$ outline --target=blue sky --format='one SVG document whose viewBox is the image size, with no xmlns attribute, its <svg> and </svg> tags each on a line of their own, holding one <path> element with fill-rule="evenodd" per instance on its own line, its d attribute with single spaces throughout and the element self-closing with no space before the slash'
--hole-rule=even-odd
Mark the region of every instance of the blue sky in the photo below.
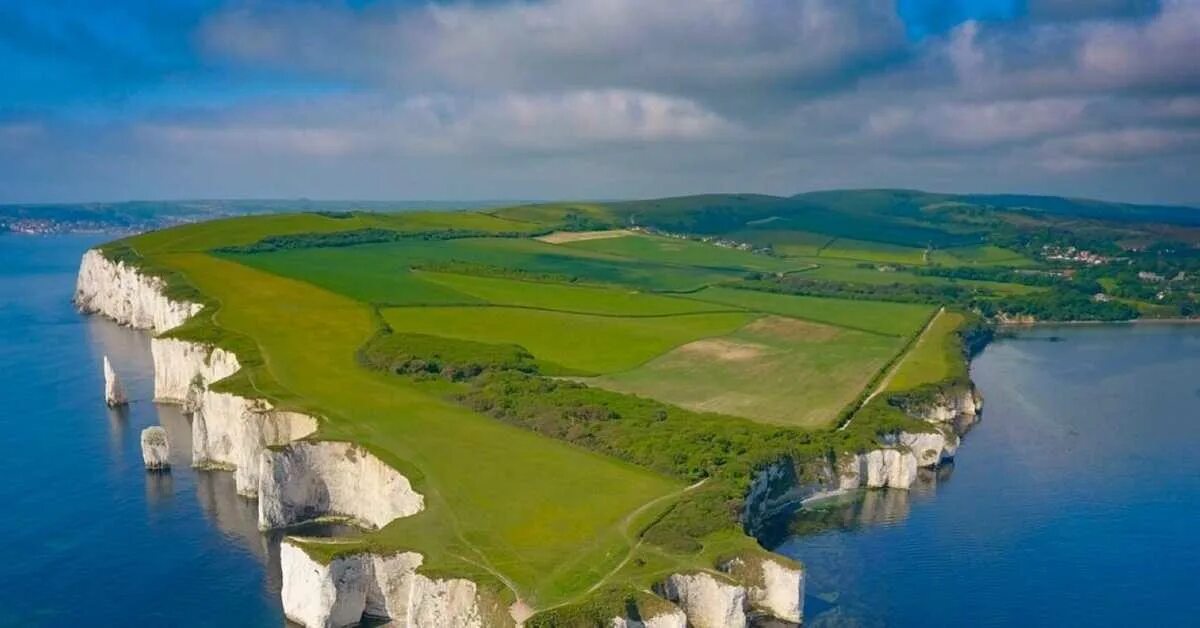
<svg viewBox="0 0 1200 628">
<path fill-rule="evenodd" d="M 206 197 L 416 198 L 615 198 L 730 190 L 784 193 L 823 188 L 900 186 L 955 191 L 1021 191 L 1200 205 L 1200 21 L 1200 1 L 1182 0 L 552 0 L 299 2 L 214 0 L 0 1 L 0 202 Z"/>
</svg>

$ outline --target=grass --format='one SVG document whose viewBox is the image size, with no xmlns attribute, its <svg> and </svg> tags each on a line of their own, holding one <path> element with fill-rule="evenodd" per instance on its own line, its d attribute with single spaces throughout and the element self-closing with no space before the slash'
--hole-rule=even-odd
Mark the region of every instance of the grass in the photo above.
<svg viewBox="0 0 1200 628">
<path fill-rule="evenodd" d="M 409 267 L 411 260 L 400 256 L 390 256 L 377 254 L 378 247 L 362 246 L 358 247 L 298 249 L 262 254 L 231 254 L 222 256 L 246 265 L 282 276 L 303 280 L 320 287 L 366 303 L 415 304 L 463 304 L 484 303 L 481 299 L 462 293 L 444 285 L 426 281 L 414 274 Z M 425 243 L 413 243 L 413 248 L 434 248 Z"/>
<path fill-rule="evenodd" d="M 808 265 L 782 258 L 752 253 L 748 251 L 721 247 L 714 244 L 682 239 L 637 234 L 613 238 L 571 242 L 561 245 L 569 248 L 610 254 L 645 261 L 663 264 L 683 265 L 724 270 L 782 272 L 802 268 Z"/>
<path fill-rule="evenodd" d="M 524 347 L 541 361 L 558 365 L 572 372 L 599 374 L 631 369 L 679 345 L 702 338 L 726 334 L 746 323 L 754 316 L 746 313 L 707 313 L 665 317 L 619 317 L 569 313 L 509 307 L 412 307 L 383 309 L 382 314 L 388 325 L 397 333 L 417 333 L 492 344 L 512 344 Z"/>
<path fill-rule="evenodd" d="M 926 263 L 924 248 L 903 246 L 892 244 L 845 238 L 837 238 L 830 242 L 821 249 L 818 255 L 823 258 L 841 258 L 872 262 L 913 265 L 922 265 Z"/>
<path fill-rule="evenodd" d="M 821 249 L 836 238 L 830 235 L 797 230 L 771 229 L 747 229 L 729 233 L 730 239 L 741 242 L 745 242 L 761 247 L 770 245 L 777 254 L 787 256 L 801 256 L 814 257 L 818 255 Z M 763 227 L 776 221 L 769 219 L 764 219 Z"/>
<path fill-rule="evenodd" d="M 816 279 L 875 285 L 899 284 L 910 285 L 922 284 L 935 285 L 958 285 L 992 291 L 1004 295 L 1018 295 L 1039 292 L 1041 288 L 1019 284 L 987 281 L 954 279 L 931 276 L 919 275 L 901 271 L 882 271 L 873 267 L 864 268 L 859 266 L 862 262 L 851 260 L 820 257 L 813 258 L 795 258 L 812 262 L 820 266 L 811 270 L 802 271 L 802 277 Z"/>
<path fill-rule="evenodd" d="M 751 310 L 775 314 L 882 334 L 897 336 L 906 336 L 918 330 L 928 318 L 934 307 L 926 305 L 788 295 L 720 287 L 710 287 L 691 295 L 695 299 L 716 303 L 740 306 Z"/>
<path fill-rule="evenodd" d="M 427 283 L 442 286 L 456 293 L 491 304 L 556 310 L 568 312 L 615 315 L 658 316 L 702 312 L 727 311 L 732 308 L 687 299 L 650 294 L 626 288 L 574 285 L 439 272 L 418 271 L 415 276 Z"/>
<path fill-rule="evenodd" d="M 221 304 L 216 319 L 223 328 L 254 338 L 274 379 L 323 416 L 320 436 L 358 441 L 403 472 L 426 497 L 427 510 L 369 535 L 366 542 L 392 548 L 413 548 L 426 555 L 429 569 L 510 581 L 521 595 L 537 607 L 577 593 L 580 585 L 619 561 L 630 545 L 620 530 L 621 519 L 647 502 L 680 489 L 680 483 L 619 461 L 590 453 L 484 417 L 441 399 L 436 384 L 419 385 L 359 367 L 354 352 L 377 328 L 370 307 L 317 287 L 202 254 L 181 254 L 160 260 L 184 272 L 197 288 Z"/>
<path fill-rule="evenodd" d="M 716 412 L 769 423 L 811 428 L 831 427 L 840 411 L 849 403 L 903 344 L 902 339 L 768 315 L 724 337 L 707 339 L 686 344 L 636 369 L 588 381 L 600 387 L 648 397 L 700 412 Z"/>
<path fill-rule="evenodd" d="M 228 254 L 227 258 L 281 275 L 310 282 L 350 297 L 370 302 L 403 304 L 424 302 L 428 298 L 420 293 L 430 287 L 405 276 L 404 271 L 424 264 L 458 262 L 498 266 L 534 273 L 549 273 L 593 283 L 621 284 L 633 289 L 646 290 L 687 291 L 743 276 L 739 272 L 657 264 L 545 243 L 525 238 L 468 238 L 449 241 L 409 241 L 335 248 L 310 248 L 266 253 Z M 452 293 L 445 293 L 446 299 L 428 302 L 457 302 Z"/>
<path fill-rule="evenodd" d="M 951 311 L 943 311 L 932 323 L 929 329 L 901 361 L 887 386 L 887 391 L 903 391 L 913 389 L 925 384 L 942 382 L 965 374 L 965 366 L 956 337 L 956 333 L 965 321 L 965 317 L 959 313 Z"/>
<path fill-rule="evenodd" d="M 1038 263 L 1016 251 L 993 245 L 979 245 L 978 246 L 949 248 L 934 251 L 931 257 L 931 261 L 941 264 L 951 266 L 973 265 L 980 266 L 1000 266 L 1023 267 L 1036 265 Z"/>
</svg>

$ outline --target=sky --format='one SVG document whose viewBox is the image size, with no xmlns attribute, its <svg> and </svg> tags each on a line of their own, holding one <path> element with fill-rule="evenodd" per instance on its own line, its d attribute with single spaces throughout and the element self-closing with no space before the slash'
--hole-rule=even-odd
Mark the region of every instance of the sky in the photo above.
<svg viewBox="0 0 1200 628">
<path fill-rule="evenodd" d="M 830 188 L 901 187 L 939 191 L 1046 193 L 1126 201 L 1200 205 L 1200 0 L 365 0 L 336 2 L 252 0 L 0 0 L 0 203 L 205 198 L 423 199 L 617 199 L 711 192 L 793 193 Z"/>
</svg>

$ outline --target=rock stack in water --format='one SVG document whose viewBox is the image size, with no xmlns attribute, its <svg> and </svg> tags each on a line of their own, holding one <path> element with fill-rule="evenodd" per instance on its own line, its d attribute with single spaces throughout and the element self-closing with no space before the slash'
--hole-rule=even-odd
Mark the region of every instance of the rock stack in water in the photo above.
<svg viewBox="0 0 1200 628">
<path fill-rule="evenodd" d="M 103 357 L 103 366 L 105 382 L 105 398 L 106 404 L 110 407 L 118 407 L 128 405 L 128 400 L 124 388 L 118 376 L 113 369 L 107 356 Z"/>
<path fill-rule="evenodd" d="M 166 470 L 170 468 L 169 457 L 170 450 L 166 432 L 162 426 L 152 426 L 143 430 L 141 434 L 141 446 L 143 458 L 146 469 L 151 470 Z"/>
</svg>

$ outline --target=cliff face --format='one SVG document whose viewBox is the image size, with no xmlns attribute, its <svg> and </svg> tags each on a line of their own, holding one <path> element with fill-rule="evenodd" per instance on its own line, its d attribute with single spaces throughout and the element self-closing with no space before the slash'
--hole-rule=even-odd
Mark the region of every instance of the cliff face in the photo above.
<svg viewBox="0 0 1200 628">
<path fill-rule="evenodd" d="M 821 461 L 808 465 L 802 478 L 792 467 L 792 462 L 786 460 L 767 466 L 757 473 L 746 494 L 742 520 L 747 533 L 756 534 L 762 531 L 767 520 L 776 514 L 808 499 L 863 488 L 910 489 L 916 480 L 918 468 L 936 467 L 954 458 L 964 433 L 979 420 L 983 401 L 979 392 L 969 383 L 965 385 L 953 385 L 926 397 L 920 403 L 909 403 L 900 408 L 908 415 L 931 424 L 930 431 L 893 433 L 881 439 L 880 448 L 860 453 L 843 453 L 832 461 Z"/>
<path fill-rule="evenodd" d="M 619 617 L 613 618 L 610 624 L 610 628 L 687 628 L 687 617 L 679 607 L 672 607 L 672 609 L 649 617 L 644 616 L 639 619 L 633 619 L 625 617 Z"/>
<path fill-rule="evenodd" d="M 697 628 L 744 628 L 747 624 L 746 611 L 746 588 L 720 580 L 714 575 L 703 572 L 696 573 L 678 573 L 670 576 L 655 590 L 663 597 L 677 604 L 687 616 L 688 624 Z"/>
<path fill-rule="evenodd" d="M 424 508 L 423 496 L 413 490 L 408 479 L 360 447 L 351 443 L 323 441 L 319 442 L 299 442 L 277 449 L 268 449 L 262 453 L 259 490 L 259 525 L 262 530 L 283 527 L 324 516 L 344 516 L 373 527 L 381 527 L 395 519 L 417 513 Z"/>
<path fill-rule="evenodd" d="M 415 627 L 479 628 L 513 623 L 494 612 L 494 605 L 470 580 L 450 578 L 432 578 L 417 572 L 423 560 L 419 553 L 405 552 L 385 556 L 368 553 L 356 553 L 335 558 L 328 564 L 319 563 L 289 539 L 281 543 L 282 599 L 286 617 L 308 628 L 329 628 L 356 625 L 366 617 L 389 620 L 396 626 Z"/>
<path fill-rule="evenodd" d="M 178 326 L 201 309 L 201 305 L 184 301 L 177 301 L 167 298 L 164 293 L 165 286 L 161 279 L 141 274 L 137 269 L 120 262 L 111 262 L 97 250 L 93 249 L 84 254 L 78 276 L 74 300 L 81 311 L 88 313 L 101 313 L 119 323 L 140 329 L 161 333 Z"/>
</svg>

